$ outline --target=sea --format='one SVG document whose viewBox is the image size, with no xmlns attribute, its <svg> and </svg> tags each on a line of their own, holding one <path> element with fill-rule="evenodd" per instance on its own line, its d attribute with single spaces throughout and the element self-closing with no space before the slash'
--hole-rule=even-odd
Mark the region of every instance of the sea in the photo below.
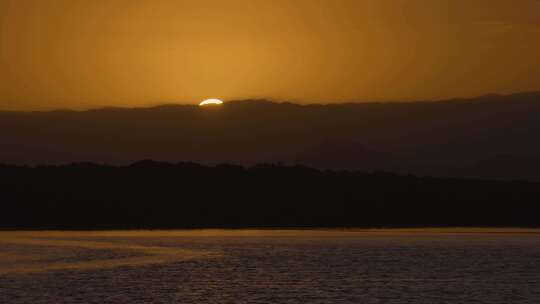
<svg viewBox="0 0 540 304">
<path fill-rule="evenodd" d="M 57 231 L 24 231 L 0 232 L 0 303 L 10 304 L 27 303 L 33 304 L 94 303 L 126 304 L 149 303 L 269 303 L 400 303 L 434 304 L 439 303 L 470 304 L 474 303 L 505 304 L 519 303 L 540 304 L 540 230 L 524 229 L 453 228 L 449 229 L 352 229 L 274 230 L 266 229 L 230 230 L 110 231 L 79 232 Z"/>
</svg>

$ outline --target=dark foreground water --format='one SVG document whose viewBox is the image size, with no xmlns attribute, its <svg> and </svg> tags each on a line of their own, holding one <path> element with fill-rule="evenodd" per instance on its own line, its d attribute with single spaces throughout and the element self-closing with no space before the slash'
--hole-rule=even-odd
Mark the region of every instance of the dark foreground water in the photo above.
<svg viewBox="0 0 540 304">
<path fill-rule="evenodd" d="M 204 231 L 132 232 L 0 232 L 0 303 L 112 303 L 116 304 L 133 303 L 427 303 L 540 303 L 540 232 L 532 230 L 466 230 L 374 231 L 263 231 L 249 230 L 231 231 L 209 230 Z"/>
</svg>

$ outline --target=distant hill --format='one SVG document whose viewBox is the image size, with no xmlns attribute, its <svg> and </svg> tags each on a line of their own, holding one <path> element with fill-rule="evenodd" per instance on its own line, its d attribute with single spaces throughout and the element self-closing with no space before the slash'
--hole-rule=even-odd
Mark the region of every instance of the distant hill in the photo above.
<svg viewBox="0 0 540 304">
<path fill-rule="evenodd" d="M 86 161 L 116 164 L 125 164 L 141 159 L 176 162 L 181 161 L 193 161 L 205 164 L 232 163 L 247 165 L 262 163 L 306 164 L 313 167 L 370 171 L 389 171 L 408 174 L 540 180 L 540 92 L 510 95 L 488 95 L 476 98 L 432 102 L 301 105 L 258 100 L 232 101 L 216 108 L 202 108 L 190 105 L 168 105 L 159 107 L 130 109 L 108 108 L 86 111 L 20 112 L 0 112 L 0 162 L 17 164 L 62 163 Z"/>
</svg>

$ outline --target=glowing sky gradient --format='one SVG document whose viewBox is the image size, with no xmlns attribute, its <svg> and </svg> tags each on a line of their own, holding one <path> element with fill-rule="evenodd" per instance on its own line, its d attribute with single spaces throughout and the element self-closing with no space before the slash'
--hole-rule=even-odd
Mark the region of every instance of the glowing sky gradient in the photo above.
<svg viewBox="0 0 540 304">
<path fill-rule="evenodd" d="M 532 0 L 200 0 L 0 0 L 0 109 L 23 110 L 62 108 L 78 109 L 105 106 L 144 106 L 165 103 L 197 103 L 211 96 L 219 96 L 224 99 L 263 98 L 285 99 L 297 102 L 323 102 L 438 99 L 494 93 L 540 90 L 540 1 Z"/>
</svg>

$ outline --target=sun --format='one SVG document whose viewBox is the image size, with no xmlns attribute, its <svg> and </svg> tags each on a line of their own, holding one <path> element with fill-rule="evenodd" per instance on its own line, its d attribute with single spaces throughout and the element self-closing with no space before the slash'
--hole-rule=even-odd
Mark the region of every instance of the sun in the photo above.
<svg viewBox="0 0 540 304">
<path fill-rule="evenodd" d="M 198 105 L 201 106 L 219 105 L 220 105 L 224 104 L 222 103 L 224 102 L 218 99 L 208 99 L 203 101 Z"/>
</svg>

